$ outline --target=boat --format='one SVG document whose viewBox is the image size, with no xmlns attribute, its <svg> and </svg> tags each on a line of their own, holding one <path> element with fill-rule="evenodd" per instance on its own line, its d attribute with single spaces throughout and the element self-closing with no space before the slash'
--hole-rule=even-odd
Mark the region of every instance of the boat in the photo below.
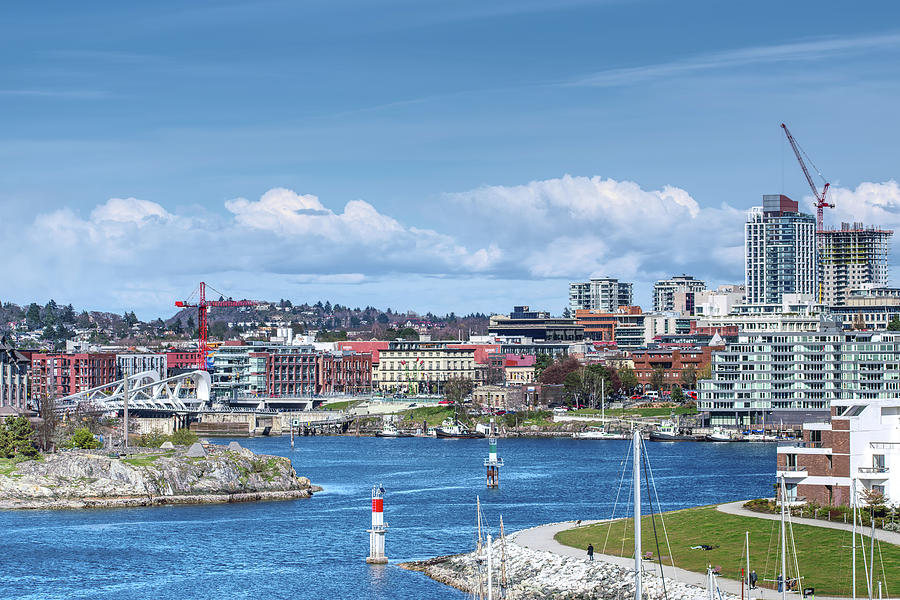
<svg viewBox="0 0 900 600">
<path fill-rule="evenodd" d="M 715 442 L 729 442 L 734 441 L 732 437 L 731 432 L 720 426 L 715 426 L 711 432 L 705 436 L 706 441 Z"/>
<path fill-rule="evenodd" d="M 386 423 L 381 430 L 376 432 L 375 435 L 377 437 L 392 438 L 396 438 L 413 437 L 413 434 L 406 432 L 398 430 L 395 425 Z"/>
<path fill-rule="evenodd" d="M 680 433 L 678 428 L 675 422 L 671 420 L 663 420 L 655 429 L 650 432 L 649 437 L 649 441 L 697 441 L 696 437 L 692 435 L 687 435 Z"/>
<path fill-rule="evenodd" d="M 448 419 L 443 422 L 441 426 L 435 428 L 435 436 L 439 438 L 460 438 L 464 439 L 475 438 L 484 438 L 485 434 L 478 431 L 472 431 L 464 424 L 458 421 Z"/>
<path fill-rule="evenodd" d="M 624 434 L 608 432 L 601 428 L 597 427 L 593 427 L 583 431 L 573 433 L 573 439 L 609 440 L 621 440 L 628 439 L 629 436 Z"/>
</svg>

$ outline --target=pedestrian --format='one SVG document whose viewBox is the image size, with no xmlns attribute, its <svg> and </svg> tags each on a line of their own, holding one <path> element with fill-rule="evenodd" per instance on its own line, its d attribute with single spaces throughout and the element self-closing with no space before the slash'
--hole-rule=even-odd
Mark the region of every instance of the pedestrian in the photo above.
<svg viewBox="0 0 900 600">
<path fill-rule="evenodd" d="M 587 548 L 587 554 L 589 558 L 589 561 L 593 561 L 594 549 L 593 545 L 589 544 Z"/>
<path fill-rule="evenodd" d="M 755 589 L 758 578 L 756 573 L 754 568 L 754 570 L 751 570 L 749 577 L 749 583 L 750 589 Z"/>
<path fill-rule="evenodd" d="M 780 573 L 777 577 L 777 590 L 780 594 L 782 592 L 784 583 L 785 583 L 781 574 Z"/>
</svg>

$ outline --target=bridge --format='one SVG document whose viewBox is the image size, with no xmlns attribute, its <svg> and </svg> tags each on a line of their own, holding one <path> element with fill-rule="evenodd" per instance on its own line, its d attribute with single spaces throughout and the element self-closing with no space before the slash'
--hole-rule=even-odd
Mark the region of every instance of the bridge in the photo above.
<svg viewBox="0 0 900 600">
<path fill-rule="evenodd" d="M 123 410 L 125 401 L 127 380 L 127 398 L 129 410 L 139 409 L 176 413 L 197 412 L 211 408 L 211 379 L 206 371 L 198 370 L 162 379 L 156 371 L 144 371 L 119 380 L 58 399 L 56 403 L 56 411 L 65 412 L 78 408 L 102 412 Z"/>
</svg>

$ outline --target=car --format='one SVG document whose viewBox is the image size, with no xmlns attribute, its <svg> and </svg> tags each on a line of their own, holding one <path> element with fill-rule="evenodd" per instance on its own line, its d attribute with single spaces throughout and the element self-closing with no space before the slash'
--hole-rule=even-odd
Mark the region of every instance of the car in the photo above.
<svg viewBox="0 0 900 600">
<path fill-rule="evenodd" d="M 439 405 L 448 405 L 453 404 L 453 402 L 445 399 L 438 402 Z"/>
</svg>

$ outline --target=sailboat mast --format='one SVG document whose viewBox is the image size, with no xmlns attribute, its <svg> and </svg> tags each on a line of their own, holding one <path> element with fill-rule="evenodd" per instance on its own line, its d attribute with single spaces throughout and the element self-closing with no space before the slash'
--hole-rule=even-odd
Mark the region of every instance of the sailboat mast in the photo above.
<svg viewBox="0 0 900 600">
<path fill-rule="evenodd" d="M 869 506 L 869 513 L 871 524 L 870 553 L 868 583 L 869 600 L 873 600 L 874 594 L 874 552 L 875 530 L 874 510 L 871 504 Z"/>
<path fill-rule="evenodd" d="M 606 427 L 605 418 L 605 379 L 601 378 L 601 420 Z"/>
<path fill-rule="evenodd" d="M 785 478 L 782 474 L 781 489 L 781 542 L 782 546 L 781 561 L 781 568 L 782 580 L 781 584 L 782 592 L 782 600 L 786 600 L 787 594 L 786 540 L 785 517 L 785 511 L 787 500 L 786 493 Z"/>
<path fill-rule="evenodd" d="M 488 591 L 487 600 L 493 600 L 493 580 L 492 557 L 492 538 L 489 533 L 487 536 L 487 587 Z"/>
<path fill-rule="evenodd" d="M 480 553 L 482 549 L 483 542 L 482 533 L 482 522 L 480 504 L 480 497 L 476 496 L 477 518 L 477 551 Z"/>
<path fill-rule="evenodd" d="M 635 570 L 635 600 L 642 600 L 642 589 L 641 556 L 642 552 L 641 543 L 641 494 L 640 490 L 641 476 L 641 444 L 642 440 L 640 430 L 636 427 L 633 433 L 633 472 L 634 494 L 634 524 Z"/>
<path fill-rule="evenodd" d="M 852 600 L 856 600 L 856 529 L 857 523 L 856 500 L 856 479 L 851 479 L 851 500 L 853 522 L 852 529 L 852 554 L 851 577 L 851 584 Z"/>
<path fill-rule="evenodd" d="M 500 598 L 506 598 L 507 579 L 506 566 L 506 551 L 505 534 L 503 520 L 501 515 L 500 520 L 501 551 Z"/>
<path fill-rule="evenodd" d="M 750 599 L 750 560 L 749 531 L 746 531 L 745 534 L 746 556 L 746 564 L 745 579 L 747 586 L 747 596 L 748 600 Z M 743 582 L 742 583 L 742 589 L 743 587 Z"/>
</svg>

